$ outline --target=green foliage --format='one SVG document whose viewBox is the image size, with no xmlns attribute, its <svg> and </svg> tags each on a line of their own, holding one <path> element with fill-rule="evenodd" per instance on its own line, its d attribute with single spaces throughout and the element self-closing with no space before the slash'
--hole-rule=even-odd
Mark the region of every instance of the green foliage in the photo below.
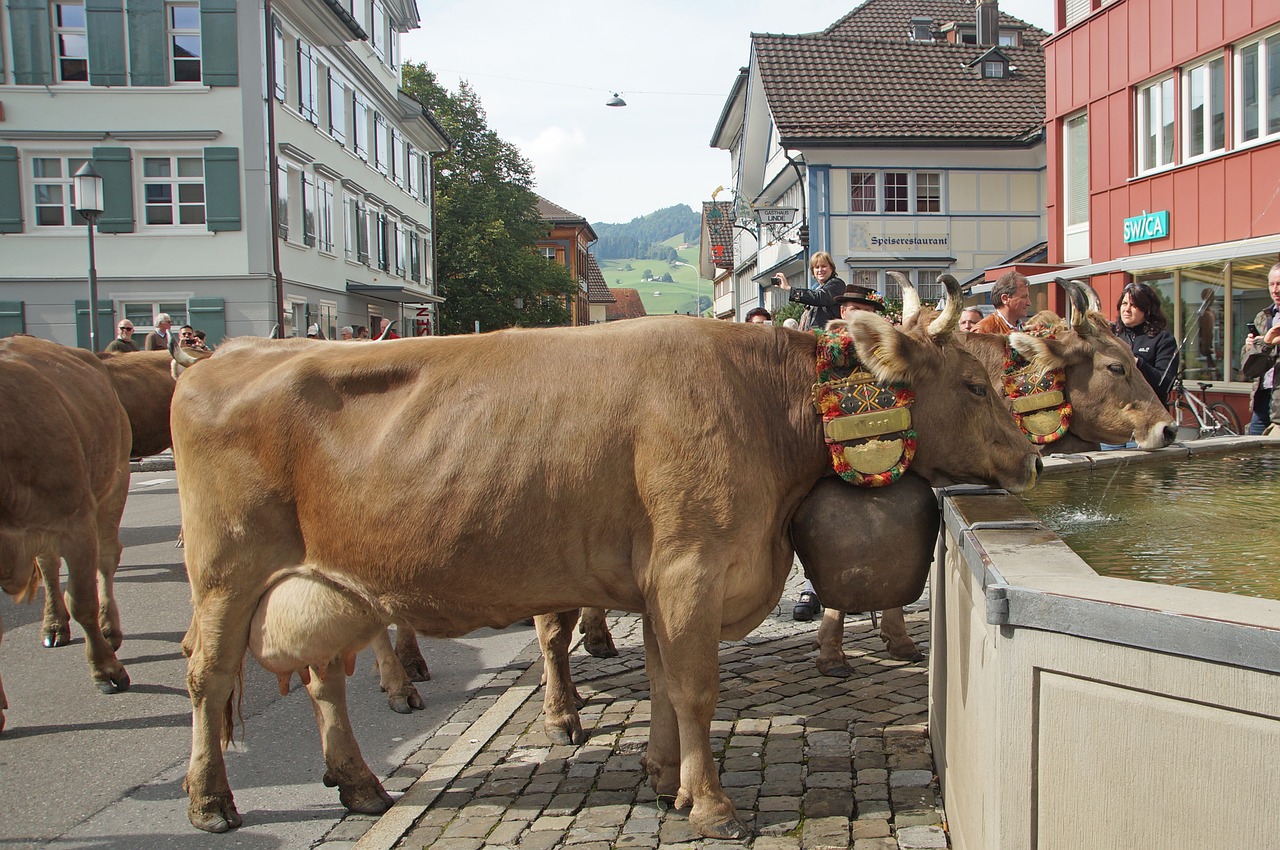
<svg viewBox="0 0 1280 850">
<path fill-rule="evenodd" d="M 804 305 L 798 302 L 789 302 L 782 307 L 773 314 L 774 324 L 781 325 L 787 318 L 793 318 L 799 323 L 804 309 Z"/>
<path fill-rule="evenodd" d="M 578 291 L 566 268 L 533 252 L 533 243 L 550 235 L 550 226 L 539 217 L 530 162 L 487 126 L 487 117 L 476 94 L 464 80 L 456 93 L 445 89 L 425 64 L 405 63 L 402 87 L 431 113 L 452 141 L 451 150 L 433 157 L 434 198 L 436 214 L 436 263 L 438 294 L 447 299 L 441 306 L 441 333 L 473 332 L 477 320 L 482 331 L 514 326 L 547 326 L 568 324 L 570 317 L 568 305 Z M 517 299 L 522 299 L 524 308 L 516 308 Z"/>
<path fill-rule="evenodd" d="M 592 227 L 599 238 L 594 250 L 598 260 L 611 259 L 655 259 L 676 262 L 681 259 L 675 246 L 660 243 L 669 242 L 675 236 L 679 244 L 697 244 L 701 230 L 700 214 L 692 210 L 688 205 L 681 204 L 655 211 L 624 224 L 593 223 Z"/>
</svg>

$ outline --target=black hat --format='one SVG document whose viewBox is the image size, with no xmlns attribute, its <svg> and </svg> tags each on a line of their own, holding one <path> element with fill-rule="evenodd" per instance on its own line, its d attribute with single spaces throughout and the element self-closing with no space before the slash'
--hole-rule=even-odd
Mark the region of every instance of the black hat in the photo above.
<svg viewBox="0 0 1280 850">
<path fill-rule="evenodd" d="M 883 297 L 877 292 L 855 284 L 847 284 L 844 292 L 833 299 L 838 304 L 849 302 L 865 305 L 882 314 L 886 313 L 886 307 Z"/>
</svg>

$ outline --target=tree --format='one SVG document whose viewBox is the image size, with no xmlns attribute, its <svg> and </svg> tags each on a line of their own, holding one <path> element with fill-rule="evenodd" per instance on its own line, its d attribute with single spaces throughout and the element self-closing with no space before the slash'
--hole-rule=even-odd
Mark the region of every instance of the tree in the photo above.
<svg viewBox="0 0 1280 850">
<path fill-rule="evenodd" d="M 472 332 L 478 320 L 482 331 L 514 326 L 552 326 L 570 322 L 569 306 L 578 289 L 565 267 L 534 252 L 534 243 L 549 236 L 550 226 L 539 217 L 530 162 L 488 127 L 486 115 L 476 94 L 464 80 L 455 94 L 444 88 L 425 64 L 406 63 L 403 68 L 403 89 L 426 108 L 452 141 L 451 149 L 433 157 L 434 198 L 436 217 L 436 276 L 439 294 L 446 300 L 440 309 L 442 334 Z"/>
</svg>

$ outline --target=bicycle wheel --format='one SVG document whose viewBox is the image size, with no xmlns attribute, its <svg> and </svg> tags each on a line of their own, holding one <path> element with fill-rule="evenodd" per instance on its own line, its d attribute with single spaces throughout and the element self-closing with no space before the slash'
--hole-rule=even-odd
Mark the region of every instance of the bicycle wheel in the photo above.
<svg viewBox="0 0 1280 850">
<path fill-rule="evenodd" d="M 1241 424 L 1238 417 L 1234 410 L 1227 404 L 1219 401 L 1211 403 L 1208 407 L 1208 415 L 1220 434 L 1233 436 L 1242 434 Z"/>
<path fill-rule="evenodd" d="M 1177 439 L 1180 441 L 1197 438 L 1200 434 L 1200 426 L 1194 412 L 1186 401 L 1180 398 L 1175 401 L 1172 413 L 1177 429 Z"/>
</svg>

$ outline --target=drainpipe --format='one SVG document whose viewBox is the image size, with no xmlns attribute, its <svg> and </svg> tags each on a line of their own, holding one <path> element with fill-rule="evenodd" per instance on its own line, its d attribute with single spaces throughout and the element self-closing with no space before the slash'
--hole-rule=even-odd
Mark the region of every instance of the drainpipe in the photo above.
<svg viewBox="0 0 1280 850">
<path fill-rule="evenodd" d="M 797 175 L 801 199 L 800 208 L 802 218 L 798 234 L 803 253 L 804 260 L 803 273 L 806 277 L 806 285 L 809 265 L 809 230 L 807 220 L 807 206 L 805 186 L 805 176 L 800 164 L 793 158 L 788 150 L 784 149 L 784 153 Z"/>
<path fill-rule="evenodd" d="M 267 158 L 269 197 L 269 220 L 272 272 L 275 282 L 276 318 L 277 333 L 282 336 L 284 332 L 284 289 L 279 244 L 278 197 L 278 160 L 275 123 L 275 47 L 272 0 L 264 0 L 266 95 Z"/>
</svg>

